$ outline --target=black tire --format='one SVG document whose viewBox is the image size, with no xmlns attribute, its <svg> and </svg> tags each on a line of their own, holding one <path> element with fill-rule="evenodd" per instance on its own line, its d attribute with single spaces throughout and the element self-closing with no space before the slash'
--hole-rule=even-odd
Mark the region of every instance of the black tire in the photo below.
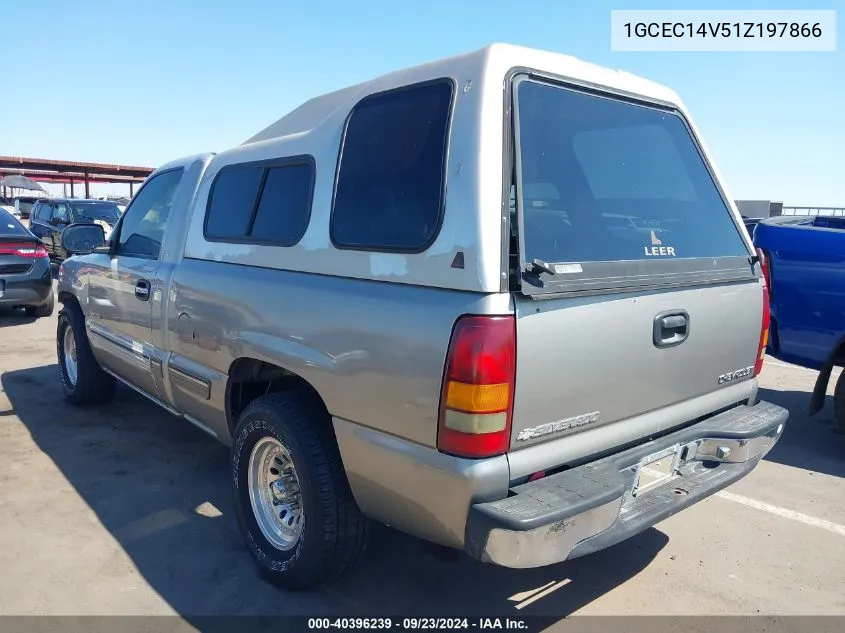
<svg viewBox="0 0 845 633">
<path fill-rule="evenodd" d="M 30 306 L 26 307 L 26 314 L 37 318 L 42 318 L 51 316 L 54 310 L 55 304 L 54 294 L 51 289 L 49 300 L 45 303 L 39 306 Z"/>
<path fill-rule="evenodd" d="M 370 522 L 360 511 L 354 499 L 345 473 L 328 414 L 322 402 L 310 390 L 302 389 L 267 395 L 252 401 L 241 415 L 235 432 L 231 453 L 231 469 L 236 515 L 241 530 L 261 576 L 273 584 L 292 590 L 311 589 L 341 576 L 356 564 L 366 549 L 369 540 Z M 248 477 L 250 455 L 257 441 L 268 436 L 276 439 L 288 449 L 298 477 L 305 520 L 302 536 L 287 552 L 272 545 L 259 528 L 250 500 Z"/>
<path fill-rule="evenodd" d="M 845 370 L 843 370 L 837 381 L 834 392 L 834 412 L 835 420 L 837 424 L 839 432 L 845 434 Z"/>
<path fill-rule="evenodd" d="M 61 380 L 65 397 L 70 402 L 77 405 L 88 405 L 104 403 L 112 399 L 115 391 L 116 382 L 114 378 L 102 370 L 93 355 L 84 325 L 84 315 L 75 303 L 67 303 L 59 313 L 57 332 L 57 352 Z M 63 341 L 66 328 L 72 329 L 76 346 L 77 378 L 76 383 L 72 382 L 67 374 Z"/>
</svg>

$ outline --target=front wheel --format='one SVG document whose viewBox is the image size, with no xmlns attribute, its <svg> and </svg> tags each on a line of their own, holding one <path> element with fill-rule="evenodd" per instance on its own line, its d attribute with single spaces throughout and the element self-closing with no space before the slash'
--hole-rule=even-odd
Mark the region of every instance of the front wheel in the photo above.
<svg viewBox="0 0 845 633">
<path fill-rule="evenodd" d="M 61 381 L 66 399 L 76 405 L 86 405 L 106 402 L 113 397 L 115 389 L 115 379 L 100 368 L 91 350 L 84 324 L 84 317 L 79 307 L 73 304 L 68 304 L 59 313 L 57 332 L 57 352 Z"/>
<path fill-rule="evenodd" d="M 234 435 L 231 458 L 231 472 L 237 518 L 249 549 L 263 578 L 287 589 L 309 589 L 340 576 L 353 567 L 366 548 L 369 535 L 369 521 L 362 514 L 354 501 L 325 408 L 313 394 L 305 389 L 268 395 L 255 400 L 243 411 Z"/>
</svg>

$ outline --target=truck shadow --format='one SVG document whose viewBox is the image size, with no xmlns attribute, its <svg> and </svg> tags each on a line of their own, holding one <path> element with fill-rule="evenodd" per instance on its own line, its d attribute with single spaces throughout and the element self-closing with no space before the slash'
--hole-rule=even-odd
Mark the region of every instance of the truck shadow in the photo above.
<svg viewBox="0 0 845 633">
<path fill-rule="evenodd" d="M 420 541 L 386 527 L 376 526 L 370 551 L 361 566 L 349 576 L 317 591 L 289 594 L 259 580 L 234 520 L 227 477 L 228 450 L 190 425 L 176 419 L 128 389 L 120 388 L 114 402 L 104 407 L 80 409 L 66 404 L 61 393 L 55 364 L 2 374 L 2 384 L 15 412 L 41 451 L 48 456 L 124 551 L 149 586 L 186 620 L 219 615 L 431 615 L 539 616 L 550 624 L 577 610 L 635 576 L 651 562 L 669 540 L 663 533 L 653 528 L 606 551 L 562 564 L 533 570 L 510 570 L 475 562 L 462 553 L 448 551 L 448 557 Z M 45 543 L 62 543 L 62 516 L 58 514 L 53 539 L 46 535 Z M 20 473 L 30 472 L 25 455 L 18 456 Z"/>
<path fill-rule="evenodd" d="M 828 397 L 823 409 L 813 417 L 808 416 L 810 393 L 805 391 L 779 390 L 760 388 L 758 392 L 759 399 L 771 402 L 789 410 L 790 416 L 781 438 L 775 446 L 766 456 L 766 460 L 796 467 L 807 470 L 845 478 L 845 436 L 837 430 L 833 412 L 832 398 Z"/>
</svg>

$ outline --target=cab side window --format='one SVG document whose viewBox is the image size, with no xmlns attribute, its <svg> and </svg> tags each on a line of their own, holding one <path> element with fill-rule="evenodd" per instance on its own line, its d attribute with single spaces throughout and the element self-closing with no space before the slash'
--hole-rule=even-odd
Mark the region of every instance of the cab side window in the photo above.
<svg viewBox="0 0 845 633">
<path fill-rule="evenodd" d="M 122 217 L 115 251 L 117 255 L 154 259 L 159 257 L 164 234 L 178 187 L 183 175 L 183 168 L 163 172 L 150 179 L 136 195 Z"/>
<path fill-rule="evenodd" d="M 59 203 L 55 205 L 52 205 L 53 209 L 52 215 L 52 219 L 62 223 L 70 223 L 68 205 L 64 203 Z"/>
</svg>

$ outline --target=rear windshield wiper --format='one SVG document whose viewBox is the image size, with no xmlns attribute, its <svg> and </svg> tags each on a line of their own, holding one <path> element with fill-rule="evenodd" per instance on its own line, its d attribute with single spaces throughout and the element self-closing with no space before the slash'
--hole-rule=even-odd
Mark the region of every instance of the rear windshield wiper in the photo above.
<svg viewBox="0 0 845 633">
<path fill-rule="evenodd" d="M 542 260 L 534 258 L 531 262 L 527 262 L 524 268 L 524 272 L 538 273 L 545 272 L 551 275 L 555 275 L 556 271 L 553 264 L 548 263 Z"/>
<path fill-rule="evenodd" d="M 531 261 L 524 264 L 522 269 L 523 273 L 532 273 L 537 274 L 545 272 L 550 275 L 555 276 L 561 274 L 579 274 L 583 272 L 581 264 L 577 263 L 554 262 L 550 263 L 536 258 Z"/>
</svg>

